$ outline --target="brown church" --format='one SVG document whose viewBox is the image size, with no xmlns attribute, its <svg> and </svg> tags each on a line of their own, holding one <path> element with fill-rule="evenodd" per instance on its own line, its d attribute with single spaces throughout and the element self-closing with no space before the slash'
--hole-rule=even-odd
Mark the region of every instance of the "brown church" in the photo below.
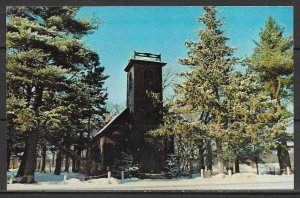
<svg viewBox="0 0 300 198">
<path fill-rule="evenodd" d="M 127 74 L 127 105 L 126 109 L 114 118 L 93 137 L 97 140 L 100 140 L 100 166 L 102 170 L 104 170 L 112 167 L 114 160 L 119 157 L 121 151 L 130 151 L 133 157 L 134 162 L 140 164 L 142 172 L 161 172 L 163 168 L 164 155 L 163 140 L 159 138 L 152 139 L 148 142 L 149 135 L 146 133 L 158 127 L 162 120 L 161 110 L 162 108 L 162 103 L 157 101 L 162 101 L 162 67 L 167 64 L 161 61 L 161 55 L 134 52 L 133 57 L 129 60 L 128 64 L 124 69 Z M 150 93 L 155 94 L 157 102 L 150 95 Z"/>
</svg>

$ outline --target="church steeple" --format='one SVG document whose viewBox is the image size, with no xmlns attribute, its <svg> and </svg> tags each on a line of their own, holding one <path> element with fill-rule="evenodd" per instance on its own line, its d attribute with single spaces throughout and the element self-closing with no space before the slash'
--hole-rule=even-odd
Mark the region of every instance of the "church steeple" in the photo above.
<svg viewBox="0 0 300 198">
<path fill-rule="evenodd" d="M 136 155 L 135 157 L 143 167 L 144 171 L 161 171 L 163 163 L 163 151 L 157 151 L 145 142 L 146 135 L 148 131 L 158 127 L 162 119 L 162 115 L 160 113 L 161 106 L 154 106 L 153 100 L 149 97 L 150 92 L 158 95 L 162 101 L 162 67 L 167 64 L 161 61 L 161 55 L 157 54 L 134 52 L 133 56 L 129 61 L 125 69 L 127 73 L 127 107 L 131 116 L 130 117 L 130 142 L 131 148 Z"/>
<path fill-rule="evenodd" d="M 127 73 L 127 107 L 131 110 L 129 111 L 137 113 L 142 110 L 144 111 L 149 110 L 150 106 L 147 102 L 147 93 L 151 92 L 162 95 L 162 67 L 167 64 L 161 61 L 161 54 L 156 54 L 146 53 L 134 52 L 133 57 L 130 59 L 128 64 L 125 69 Z"/>
</svg>

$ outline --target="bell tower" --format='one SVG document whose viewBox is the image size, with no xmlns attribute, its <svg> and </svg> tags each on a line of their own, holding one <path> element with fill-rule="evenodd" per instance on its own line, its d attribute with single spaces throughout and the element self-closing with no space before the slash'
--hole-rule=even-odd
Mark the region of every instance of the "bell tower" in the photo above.
<svg viewBox="0 0 300 198">
<path fill-rule="evenodd" d="M 129 141 L 130 147 L 133 153 L 134 160 L 141 165 L 142 171 L 149 172 L 158 172 L 162 171 L 163 165 L 163 158 L 164 154 L 163 147 L 163 141 L 159 138 L 152 138 L 146 133 L 158 127 L 162 120 L 161 110 L 162 108 L 162 67 L 167 64 L 161 61 L 161 55 L 159 54 L 144 53 L 134 52 L 133 56 L 129 61 L 125 69 L 127 73 L 127 107 L 130 113 L 129 129 L 130 129 Z"/>
</svg>

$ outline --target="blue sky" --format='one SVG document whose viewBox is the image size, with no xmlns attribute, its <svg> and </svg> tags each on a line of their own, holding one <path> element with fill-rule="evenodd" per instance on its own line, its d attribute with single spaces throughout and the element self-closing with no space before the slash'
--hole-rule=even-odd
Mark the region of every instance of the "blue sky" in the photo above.
<svg viewBox="0 0 300 198">
<path fill-rule="evenodd" d="M 139 6 L 131 7 L 125 7 L 82 7 L 78 14 L 78 17 L 87 17 L 92 15 L 93 13 L 100 17 L 104 22 L 95 33 L 84 38 L 87 45 L 99 53 L 101 63 L 105 68 L 105 74 L 109 75 L 110 77 L 105 84 L 108 90 L 108 103 L 124 103 L 126 100 L 126 74 L 124 69 L 128 62 L 134 51 L 156 53 L 161 53 L 163 61 L 167 63 L 167 67 L 172 67 L 174 71 L 179 71 L 184 67 L 177 63 L 178 58 L 186 57 L 187 48 L 184 45 L 185 41 L 197 39 L 196 32 L 204 26 L 200 23 L 195 19 L 203 13 L 202 7 L 183 6 L 177 7 L 168 6 L 154 7 L 156 6 L 146 7 Z M 225 24 L 223 27 L 226 36 L 230 38 L 228 44 L 237 48 L 236 55 L 241 57 L 250 56 L 253 50 L 254 46 L 253 40 L 258 40 L 258 34 L 264 26 L 267 16 L 271 16 L 275 18 L 278 23 L 284 26 L 286 35 L 292 35 L 293 31 L 293 7 L 270 7 L 266 6 L 258 7 L 249 7 L 217 7 L 219 13 L 218 17 L 225 17 Z"/>
</svg>

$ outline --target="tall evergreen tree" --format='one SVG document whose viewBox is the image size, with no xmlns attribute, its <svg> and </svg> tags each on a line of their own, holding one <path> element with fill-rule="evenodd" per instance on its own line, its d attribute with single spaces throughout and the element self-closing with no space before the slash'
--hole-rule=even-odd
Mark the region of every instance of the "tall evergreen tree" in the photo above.
<svg viewBox="0 0 300 198">
<path fill-rule="evenodd" d="M 261 84 L 258 80 L 258 76 L 252 72 L 248 72 L 243 75 L 232 71 L 230 80 L 230 84 L 235 86 L 227 87 L 226 98 L 228 104 L 227 107 L 227 132 L 230 136 L 225 136 L 225 141 L 226 145 L 222 148 L 226 154 L 227 160 L 237 160 L 242 162 L 247 159 L 253 160 L 257 164 L 259 160 L 259 155 L 270 150 L 273 147 L 276 140 L 272 131 L 276 125 L 278 127 L 286 120 L 278 120 L 279 114 L 273 112 L 271 108 L 275 101 L 263 92 Z"/>
<path fill-rule="evenodd" d="M 215 7 L 204 6 L 203 8 L 205 12 L 202 16 L 198 18 L 198 22 L 204 23 L 204 28 L 198 31 L 199 40 L 186 42 L 186 46 L 190 49 L 188 53 L 188 58 L 184 58 L 179 60 L 181 64 L 189 66 L 190 70 L 181 75 L 186 79 L 178 88 L 179 92 L 182 96 L 181 101 L 182 105 L 189 107 L 190 111 L 199 112 L 200 118 L 200 125 L 205 126 L 207 136 L 215 139 L 217 156 L 218 170 L 219 173 L 223 173 L 224 169 L 222 146 L 223 142 L 223 138 L 227 135 L 226 132 L 227 123 L 226 116 L 227 115 L 226 108 L 227 102 L 224 100 L 226 92 L 226 87 L 231 86 L 229 83 L 230 73 L 233 67 L 239 59 L 233 56 L 234 48 L 225 44 L 230 39 L 223 35 L 224 33 L 221 28 L 224 23 L 224 19 L 218 19 Z"/>
<path fill-rule="evenodd" d="M 260 39 L 258 42 L 254 41 L 256 46 L 252 55 L 251 58 L 250 68 L 257 72 L 261 81 L 265 86 L 265 90 L 276 103 L 273 108 L 275 112 L 282 114 L 282 118 L 286 118 L 292 116 L 287 110 L 284 104 L 291 100 L 293 85 L 293 50 L 292 52 L 293 41 L 292 36 L 284 36 L 284 28 L 279 26 L 272 17 L 268 17 L 264 27 L 259 34 Z M 281 171 L 287 167 L 291 167 L 290 159 L 288 151 L 287 142 L 289 139 L 287 133 L 279 133 L 275 131 L 278 135 L 277 154 Z"/>
<path fill-rule="evenodd" d="M 58 128 L 63 117 L 62 112 L 65 112 L 69 106 L 63 103 L 61 99 L 72 90 L 70 77 L 82 72 L 87 75 L 96 74 L 100 76 L 97 79 L 91 76 L 98 86 L 97 91 L 102 88 L 103 82 L 106 78 L 102 74 L 104 69 L 100 65 L 98 55 L 93 51 L 85 46 L 81 40 L 82 36 L 89 34 L 99 26 L 100 22 L 97 18 L 92 19 L 79 19 L 75 16 L 79 9 L 78 7 L 9 7 L 7 11 L 7 62 L 8 75 L 7 76 L 8 92 L 18 96 L 26 101 L 26 107 L 19 112 L 16 119 L 20 127 L 20 130 L 28 134 L 28 145 L 23 178 L 21 182 L 30 183 L 34 182 L 34 172 L 36 164 L 36 152 L 37 144 L 47 126 L 52 125 Z M 92 104 L 98 103 L 102 105 L 106 97 L 103 89 L 102 92 L 97 92 L 98 100 Z M 84 82 L 90 86 L 94 86 L 93 85 L 89 82 Z M 54 103 L 47 102 L 52 99 Z"/>
</svg>

